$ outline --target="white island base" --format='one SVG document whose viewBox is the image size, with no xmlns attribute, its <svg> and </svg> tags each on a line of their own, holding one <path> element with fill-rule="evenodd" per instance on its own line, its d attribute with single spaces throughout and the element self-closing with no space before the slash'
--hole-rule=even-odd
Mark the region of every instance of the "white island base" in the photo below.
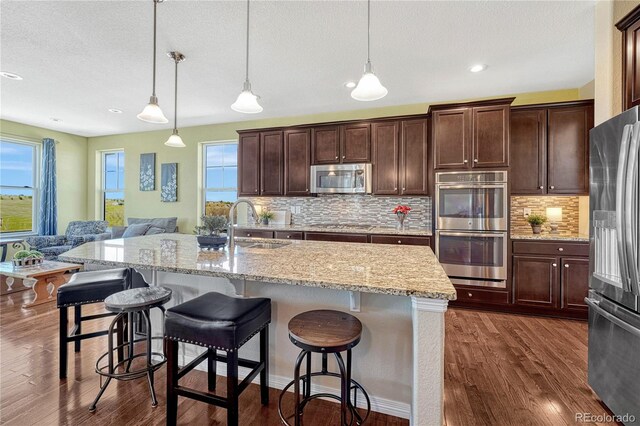
<svg viewBox="0 0 640 426">
<path fill-rule="evenodd" d="M 360 293 L 331 289 L 249 281 L 138 269 L 152 285 L 162 285 L 173 290 L 172 300 L 167 304 L 167 308 L 211 291 L 243 297 L 267 297 L 272 299 L 272 322 L 270 326 L 270 387 L 281 389 L 292 379 L 295 360 L 300 350 L 288 340 L 287 322 L 296 314 L 313 309 L 332 309 L 350 312 L 359 318 L 363 325 L 362 341 L 353 349 L 353 378 L 363 385 L 370 397 L 373 411 L 410 419 L 411 425 L 430 426 L 443 424 L 444 342 L 444 315 L 449 301 L 444 300 L 370 293 Z M 313 392 L 333 392 L 339 394 L 337 379 L 319 378 L 312 388 Z M 180 362 L 183 366 L 204 350 L 192 345 L 180 345 Z M 253 339 L 240 349 L 240 357 L 258 359 L 258 339 Z M 320 370 L 321 355 L 313 358 L 313 371 Z M 154 330 L 161 331 L 159 314 L 155 314 Z M 223 375 L 227 370 L 221 364 L 216 371 Z M 336 372 L 335 363 L 330 358 L 329 369 Z M 242 379 L 248 371 L 241 368 L 239 374 Z M 357 404 L 362 407 L 364 400 L 360 397 Z"/>
</svg>

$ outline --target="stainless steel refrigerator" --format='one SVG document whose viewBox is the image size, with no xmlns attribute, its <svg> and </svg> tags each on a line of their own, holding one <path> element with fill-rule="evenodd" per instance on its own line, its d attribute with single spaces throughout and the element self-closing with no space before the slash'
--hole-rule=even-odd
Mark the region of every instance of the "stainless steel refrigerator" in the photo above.
<svg viewBox="0 0 640 426">
<path fill-rule="evenodd" d="M 586 301 L 589 307 L 588 378 L 591 387 L 622 423 L 629 425 L 640 425 L 640 266 L 638 252 L 640 238 L 639 215 L 639 194 L 640 186 L 638 168 L 640 148 L 640 119 L 638 107 L 634 107 L 592 129 L 590 133 L 590 256 L 589 295 Z"/>
</svg>

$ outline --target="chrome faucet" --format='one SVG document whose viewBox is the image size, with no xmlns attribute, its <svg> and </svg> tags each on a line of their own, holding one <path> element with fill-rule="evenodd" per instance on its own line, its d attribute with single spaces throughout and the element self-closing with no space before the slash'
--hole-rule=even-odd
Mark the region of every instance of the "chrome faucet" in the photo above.
<svg viewBox="0 0 640 426">
<path fill-rule="evenodd" d="M 257 223 L 258 218 L 258 214 L 254 204 L 250 201 L 246 199 L 239 199 L 230 207 L 229 214 L 229 230 L 228 234 L 229 244 L 231 247 L 234 243 L 235 233 L 235 224 L 234 215 L 236 208 L 237 204 L 245 203 L 251 208 L 253 217 L 255 223 Z"/>
</svg>

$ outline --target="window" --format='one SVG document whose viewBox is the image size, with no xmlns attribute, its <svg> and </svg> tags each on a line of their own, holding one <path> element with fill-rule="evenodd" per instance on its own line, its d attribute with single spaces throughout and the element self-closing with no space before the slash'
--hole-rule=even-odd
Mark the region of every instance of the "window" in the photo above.
<svg viewBox="0 0 640 426">
<path fill-rule="evenodd" d="M 16 233 L 37 233 L 38 194 L 40 159 L 40 145 L 36 143 L 0 139 L 0 236 L 6 236 Z"/>
<path fill-rule="evenodd" d="M 204 210 L 206 215 L 227 215 L 231 203 L 237 201 L 237 181 L 238 177 L 237 158 L 238 145 L 237 141 L 229 141 L 204 144 L 203 148 L 204 168 Z"/>
<path fill-rule="evenodd" d="M 102 193 L 103 219 L 109 223 L 109 226 L 120 226 L 124 225 L 124 209 L 125 205 L 124 188 L 124 166 L 125 156 L 124 151 L 109 151 L 102 154 Z"/>
</svg>

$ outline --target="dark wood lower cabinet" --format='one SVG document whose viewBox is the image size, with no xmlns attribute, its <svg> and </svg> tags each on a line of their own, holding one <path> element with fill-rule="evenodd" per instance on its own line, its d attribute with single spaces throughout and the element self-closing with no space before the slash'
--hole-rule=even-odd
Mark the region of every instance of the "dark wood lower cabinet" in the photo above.
<svg viewBox="0 0 640 426">
<path fill-rule="evenodd" d="M 588 312 L 588 307 L 583 299 L 588 295 L 589 281 L 589 260 L 582 258 L 562 258 L 561 279 L 562 309 L 584 312 Z"/>
<path fill-rule="evenodd" d="M 295 231 L 276 231 L 275 234 L 275 238 L 278 239 L 304 240 L 304 236 L 303 232 Z"/>
<path fill-rule="evenodd" d="M 430 246 L 430 237 L 411 236 L 393 235 L 371 235 L 371 243 L 378 244 L 410 245 Z"/>
<path fill-rule="evenodd" d="M 305 232 L 305 240 L 322 241 L 344 242 L 359 243 L 368 243 L 368 234 L 337 233 L 327 233 Z"/>
<path fill-rule="evenodd" d="M 551 308 L 557 308 L 559 286 L 557 270 L 558 270 L 557 258 L 553 257 L 533 256 L 519 256 L 513 256 L 513 275 L 512 280 L 514 291 L 514 301 L 516 304 Z"/>
<path fill-rule="evenodd" d="M 272 231 L 259 230 L 247 229 L 237 229 L 235 234 L 237 237 L 260 238 L 274 238 L 274 232 Z"/>
</svg>

